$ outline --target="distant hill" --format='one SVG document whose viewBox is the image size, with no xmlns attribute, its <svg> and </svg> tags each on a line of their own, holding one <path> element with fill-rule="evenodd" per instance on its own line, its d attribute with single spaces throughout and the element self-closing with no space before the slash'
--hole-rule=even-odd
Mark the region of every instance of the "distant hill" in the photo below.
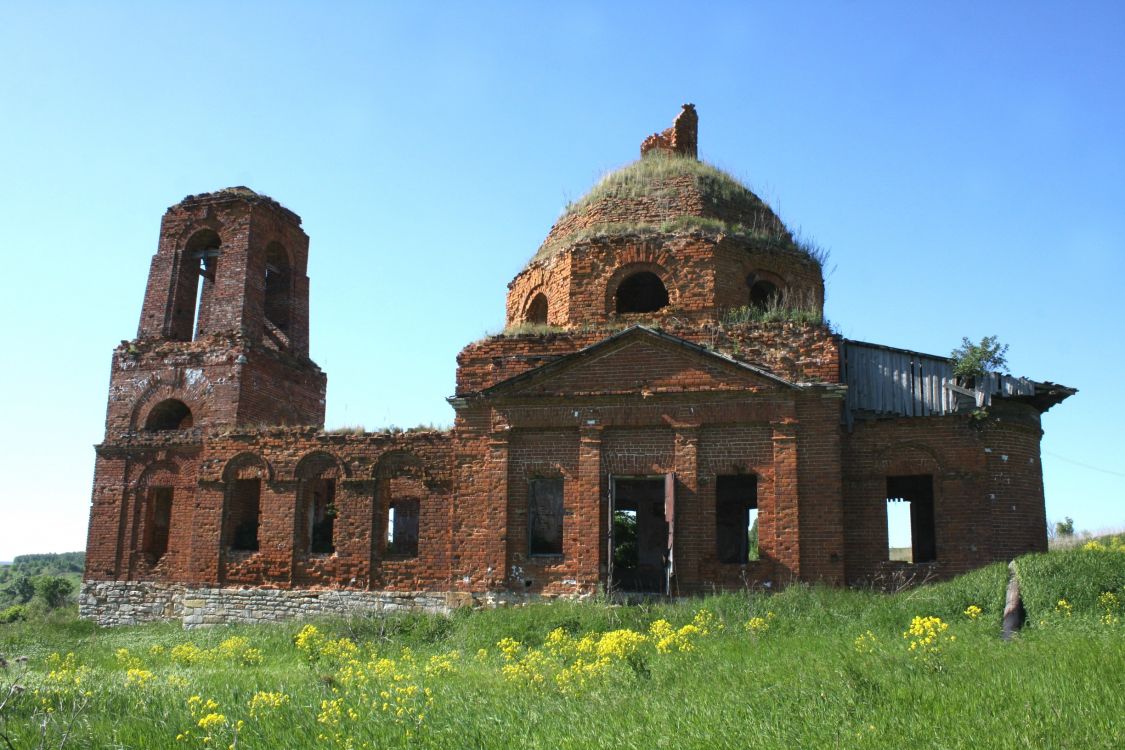
<svg viewBox="0 0 1125 750">
<path fill-rule="evenodd" d="M 16 583 L 24 578 L 33 579 L 43 576 L 52 576 L 68 578 L 74 583 L 77 591 L 84 570 L 85 552 L 33 554 L 16 556 L 10 563 L 0 564 L 0 610 L 20 600 L 16 591 Z"/>
</svg>

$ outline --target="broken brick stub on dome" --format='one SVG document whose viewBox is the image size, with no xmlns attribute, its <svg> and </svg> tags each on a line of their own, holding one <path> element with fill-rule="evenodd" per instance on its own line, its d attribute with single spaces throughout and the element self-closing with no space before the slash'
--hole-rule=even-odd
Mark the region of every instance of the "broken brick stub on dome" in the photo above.
<svg viewBox="0 0 1125 750">
<path fill-rule="evenodd" d="M 326 376 L 308 357 L 308 240 L 295 213 L 244 187 L 193 196 L 167 210 L 144 296 L 138 335 L 114 351 L 105 438 L 97 448 L 81 613 L 106 625 L 172 617 L 188 626 L 353 611 L 440 611 L 548 596 L 586 597 L 597 591 L 675 595 L 806 580 L 843 584 L 908 570 L 945 577 L 1047 545 L 1039 444 L 1042 413 L 1075 392 L 1062 386 L 992 373 L 972 384 L 955 379 L 949 359 L 842 338 L 821 321 L 825 290 L 819 260 L 800 246 L 768 206 L 733 178 L 695 159 L 695 109 L 688 106 L 639 161 L 608 176 L 552 229 L 543 248 L 509 285 L 506 332 L 470 344 L 458 355 L 452 429 L 397 432 L 323 429 Z M 888 505 L 910 509 L 910 560 L 890 560 Z"/>
<path fill-rule="evenodd" d="M 673 126 L 659 133 L 652 134 L 643 140 L 640 149 L 642 157 L 654 150 L 658 150 L 694 158 L 698 157 L 698 116 L 693 104 L 683 104 L 681 112 L 675 120 Z"/>
</svg>

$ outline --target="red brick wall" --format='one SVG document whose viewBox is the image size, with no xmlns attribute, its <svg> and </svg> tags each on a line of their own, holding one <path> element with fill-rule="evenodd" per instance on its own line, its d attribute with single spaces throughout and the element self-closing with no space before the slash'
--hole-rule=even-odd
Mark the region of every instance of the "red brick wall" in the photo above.
<svg viewBox="0 0 1125 750">
<path fill-rule="evenodd" d="M 795 250 L 764 242 L 696 231 L 665 235 L 623 235 L 581 240 L 561 253 L 533 262 L 510 283 L 507 305 L 507 325 L 525 322 L 528 303 L 540 291 L 549 298 L 549 324 L 569 327 L 595 325 L 611 322 L 662 322 L 674 319 L 717 323 L 723 311 L 749 305 L 748 274 L 765 272 L 794 297 L 819 312 L 823 309 L 824 289 L 820 266 Z M 625 277 L 642 270 L 658 274 L 668 290 L 669 306 L 654 313 L 616 314 L 615 295 L 618 286 Z"/>
<path fill-rule="evenodd" d="M 704 327 L 670 324 L 660 327 L 665 332 L 752 364 L 791 382 L 839 383 L 841 378 L 839 359 L 840 339 L 825 326 L 795 323 L 749 323 L 726 327 Z M 468 345 L 458 356 L 456 395 L 467 396 L 598 342 L 620 329 L 599 328 L 582 331 L 569 331 L 537 335 L 497 335 Z"/>
<path fill-rule="evenodd" d="M 763 273 L 823 304 L 823 284 L 817 264 L 790 250 L 701 232 L 588 240 L 530 266 L 509 285 L 508 321 L 520 322 L 534 293 L 549 297 L 549 322 L 572 330 L 542 335 L 495 336 L 467 346 L 458 357 L 456 427 L 448 432 L 337 434 L 322 432 L 326 377 L 307 357 L 307 240 L 295 215 L 265 197 L 237 190 L 192 197 L 167 211 L 145 296 L 138 339 L 114 351 L 104 444 L 98 447 L 87 551 L 87 579 L 183 582 L 201 585 L 366 588 L 391 591 L 512 591 L 552 594 L 589 593 L 606 580 L 609 478 L 675 474 L 675 590 L 684 593 L 798 579 L 836 583 L 875 576 L 887 557 L 886 477 L 927 473 L 933 476 L 938 573 L 948 575 L 1046 546 L 1038 412 L 1031 406 L 999 401 L 984 421 L 962 416 L 861 421 L 848 433 L 841 425 L 840 338 L 824 325 L 777 323 L 723 325 L 722 310 L 746 303 L 746 274 Z M 716 477 L 740 472 L 756 475 L 761 560 L 745 565 L 719 563 L 716 536 Z M 538 475 L 563 479 L 563 554 L 532 558 L 528 548 L 528 481 Z M 205 287 L 199 339 L 183 340 L 191 240 L 200 230 L 215 232 L 222 244 L 214 284 Z M 643 266 L 665 275 L 672 304 L 655 315 L 617 316 L 612 293 L 625 274 Z M 301 489 L 314 477 L 335 482 L 334 553 L 309 552 Z M 271 242 L 283 245 L 292 272 L 288 336 L 281 336 L 265 321 L 265 259 Z M 240 479 L 260 482 L 258 550 L 232 550 L 232 488 Z M 159 561 L 144 549 L 151 487 L 174 489 L 168 551 Z M 635 330 L 573 360 L 484 394 L 486 389 L 585 349 L 634 324 L 645 324 L 777 376 L 789 384 L 668 339 Z M 418 554 L 392 554 L 386 545 L 389 507 L 405 498 L 418 500 Z M 143 429 L 152 408 L 166 399 L 182 400 L 194 415 L 191 428 L 154 432 Z M 604 220 L 616 209 L 607 203 L 593 209 Z"/>
<path fill-rule="evenodd" d="M 1039 417 L 1033 407 L 997 401 L 988 419 L 980 423 L 965 415 L 923 418 L 905 418 L 857 422 L 853 433 L 844 437 L 844 495 L 847 578 L 853 580 L 871 577 L 887 558 L 886 477 L 895 475 L 932 474 L 934 479 L 935 530 L 939 573 L 944 576 L 958 574 L 995 560 L 1008 560 L 1024 552 L 1046 550 L 1046 526 L 1039 451 Z"/>
</svg>

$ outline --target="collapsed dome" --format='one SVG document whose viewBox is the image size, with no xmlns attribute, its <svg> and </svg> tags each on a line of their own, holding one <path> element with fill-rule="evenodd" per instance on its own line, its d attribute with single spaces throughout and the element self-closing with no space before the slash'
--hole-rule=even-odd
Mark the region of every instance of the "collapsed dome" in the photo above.
<svg viewBox="0 0 1125 750">
<path fill-rule="evenodd" d="M 568 207 L 563 217 L 554 225 L 532 260 L 539 261 L 568 249 L 571 244 L 587 239 L 628 233 L 655 234 L 697 229 L 749 235 L 779 242 L 793 242 L 792 235 L 768 205 L 731 175 L 716 167 L 689 156 L 653 151 L 634 162 L 606 175 L 582 198 Z"/>
<path fill-rule="evenodd" d="M 509 285 L 507 325 L 577 326 L 673 316 L 679 320 L 716 323 L 726 311 L 740 308 L 775 313 L 779 307 L 800 309 L 816 320 L 823 311 L 823 277 L 818 253 L 801 245 L 766 203 L 730 174 L 697 158 L 697 118 L 693 105 L 685 105 L 673 127 L 644 139 L 641 158 L 604 176 L 583 198 L 568 206 L 524 270 Z"/>
</svg>

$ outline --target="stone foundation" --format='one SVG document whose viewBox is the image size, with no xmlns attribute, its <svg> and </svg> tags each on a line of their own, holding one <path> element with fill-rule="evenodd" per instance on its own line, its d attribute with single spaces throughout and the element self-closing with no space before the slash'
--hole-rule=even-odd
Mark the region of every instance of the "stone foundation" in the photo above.
<svg viewBox="0 0 1125 750">
<path fill-rule="evenodd" d="M 185 628 L 232 623 L 255 624 L 330 615 L 383 615 L 418 612 L 447 614 L 461 607 L 494 607 L 527 602 L 529 596 L 499 592 L 477 593 L 447 592 L 387 592 L 340 590 L 298 590 L 255 588 L 198 588 L 175 584 L 127 581 L 88 581 L 83 583 L 79 599 L 79 616 L 103 626 L 131 625 L 166 620 L 180 620 Z"/>
</svg>

